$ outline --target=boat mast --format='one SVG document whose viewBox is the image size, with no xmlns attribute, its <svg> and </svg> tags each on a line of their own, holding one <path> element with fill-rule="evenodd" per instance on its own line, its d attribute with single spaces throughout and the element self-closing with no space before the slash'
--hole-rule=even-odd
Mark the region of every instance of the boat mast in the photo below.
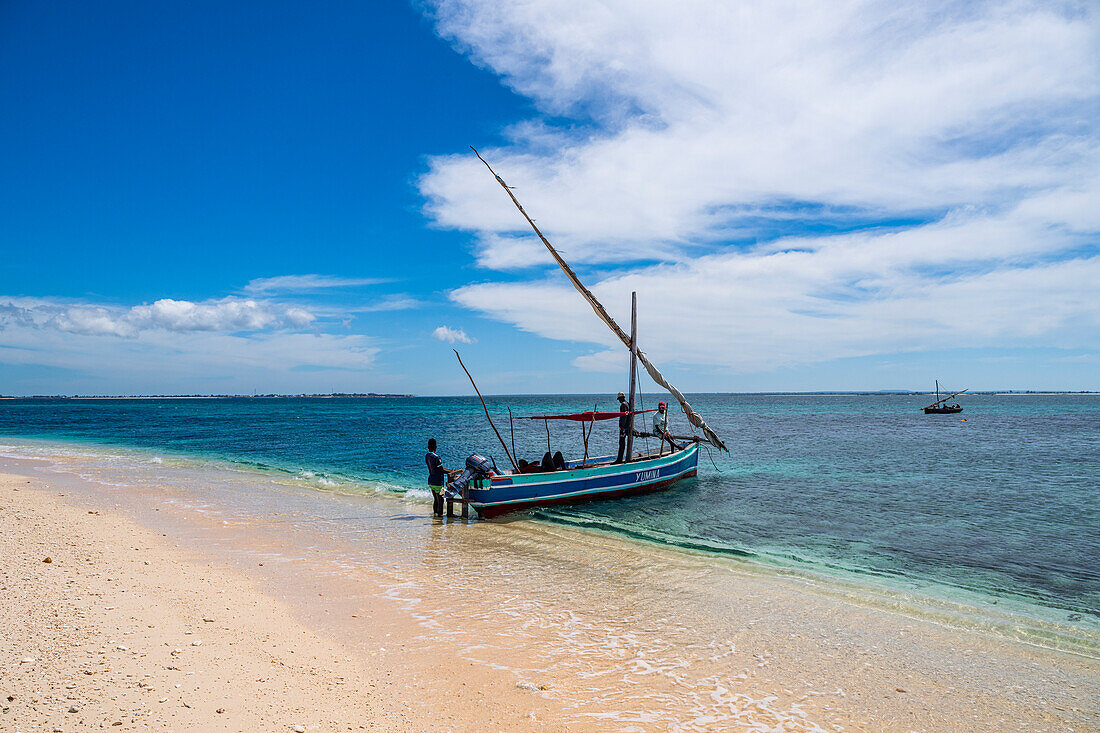
<svg viewBox="0 0 1100 733">
<path fill-rule="evenodd" d="M 584 297 L 598 317 L 606 324 L 625 346 L 630 347 L 630 338 L 608 313 L 601 303 L 595 297 L 581 282 L 575 273 L 541 232 L 531 217 L 527 214 L 511 189 L 471 145 L 471 149 L 486 167 L 505 191 L 523 217 L 531 227 L 577 291 Z M 668 390 L 681 406 L 690 424 L 700 429 L 703 433 L 707 442 L 722 451 L 729 452 L 723 441 L 691 406 L 681 392 L 671 384 L 649 359 L 645 352 L 635 345 L 634 352 L 637 358 L 645 368 L 651 380 L 660 387 Z"/>
<path fill-rule="evenodd" d="M 936 380 L 936 395 L 937 399 L 933 404 L 928 405 L 926 409 L 938 407 L 941 403 L 945 403 L 949 401 L 953 398 L 968 391 L 968 388 L 949 394 L 941 399 L 940 396 L 940 392 L 938 386 L 938 380 Z"/>
<path fill-rule="evenodd" d="M 635 290 L 632 294 L 630 345 L 630 354 L 629 412 L 626 451 L 625 462 L 631 462 L 633 455 L 634 419 L 637 366 L 637 294 Z"/>
</svg>

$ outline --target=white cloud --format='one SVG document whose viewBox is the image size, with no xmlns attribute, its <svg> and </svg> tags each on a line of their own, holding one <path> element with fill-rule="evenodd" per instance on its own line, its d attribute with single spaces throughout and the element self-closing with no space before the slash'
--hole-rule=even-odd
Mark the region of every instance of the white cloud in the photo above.
<svg viewBox="0 0 1100 733">
<path fill-rule="evenodd" d="M 382 312 L 414 309 L 422 307 L 424 303 L 417 299 L 410 296 L 397 294 L 384 297 L 378 301 L 361 306 L 346 308 L 344 312 Z"/>
<path fill-rule="evenodd" d="M 451 328 L 445 325 L 441 325 L 434 330 L 432 334 L 433 338 L 451 344 L 460 343 L 469 344 L 477 342 L 467 335 L 463 329 L 459 328 Z"/>
<path fill-rule="evenodd" d="M 161 328 L 172 331 L 254 331 L 275 328 L 305 328 L 315 319 L 307 309 L 295 306 L 282 306 L 250 300 L 228 298 L 210 303 L 197 303 L 162 298 L 151 305 L 135 306 L 128 314 L 130 321 L 140 328 Z"/>
<path fill-rule="evenodd" d="M 744 373 L 836 358 L 934 348 L 1047 345 L 1071 348 L 1100 344 L 1100 256 L 1082 255 L 1072 259 L 1046 262 L 1034 260 L 1033 240 L 1044 233 L 1014 228 L 1001 219 L 968 220 L 890 233 L 864 233 L 833 237 L 787 239 L 741 252 L 710 255 L 686 263 L 639 268 L 598 281 L 591 288 L 622 325 L 628 323 L 631 290 L 639 293 L 640 344 L 660 363 L 704 364 Z M 455 302 L 548 338 L 594 343 L 611 351 L 609 357 L 583 357 L 575 363 L 584 368 L 604 372 L 624 350 L 570 286 L 558 282 L 466 285 L 452 293 Z M 986 253 L 999 248 L 1007 257 L 991 265 Z"/>
<path fill-rule="evenodd" d="M 52 367 L 69 370 L 77 376 L 65 380 L 93 386 L 87 389 L 124 393 L 188 391 L 192 392 L 229 391 L 246 392 L 259 385 L 277 385 L 292 392 L 308 383 L 325 391 L 338 383 L 351 390 L 369 388 L 353 375 L 370 368 L 380 350 L 368 336 L 300 332 L 313 321 L 313 314 L 299 307 L 230 298 L 202 303 L 164 299 L 145 305 L 128 308 L 34 298 L 5 298 L 0 298 L 0 359 L 4 364 Z M 59 387 L 47 382 L 41 389 L 55 392 Z"/>
<path fill-rule="evenodd" d="M 199 303 L 172 299 L 161 299 L 149 304 L 126 307 L 79 303 L 67 303 L 45 299 L 20 299 L 0 297 L 0 331 L 8 322 L 71 333 L 100 336 L 132 337 L 144 331 L 159 330 L 174 332 L 206 331 L 225 332 L 242 332 L 307 328 L 315 319 L 313 313 L 305 308 L 249 299 L 227 298 Z"/>
<path fill-rule="evenodd" d="M 1099 9 L 1091 3 L 936 3 L 851 0 L 819 5 L 782 2 L 678 2 L 532 0 L 505 4 L 465 0 L 440 0 L 433 15 L 440 33 L 547 113 L 581 121 L 573 130 L 531 119 L 510 129 L 508 145 L 484 153 L 571 263 L 621 266 L 610 271 L 590 266 L 585 275 L 607 307 L 623 316 L 631 289 L 639 291 L 643 345 L 659 360 L 747 371 L 849 356 L 951 346 L 1094 346 L 1099 342 L 1097 281 L 1100 274 L 1100 52 L 1095 36 Z M 500 270 L 552 264 L 498 185 L 471 154 L 435 157 L 419 185 L 436 222 L 475 233 L 479 265 Z M 543 336 L 620 348 L 556 273 L 548 280 L 468 285 L 451 293 L 455 302 Z M 615 358 L 600 351 L 576 360 L 584 368 L 609 369 Z"/>
<path fill-rule="evenodd" d="M 1012 3 L 841 2 L 815 6 L 761 1 L 724 5 L 711 2 L 659 3 L 617 0 L 600 3 L 541 0 L 507 4 L 443 0 L 436 14 L 439 31 L 551 113 L 596 117 L 597 126 L 572 135 L 531 123 L 513 129 L 515 143 L 487 154 L 545 228 L 578 262 L 645 259 L 740 235 L 755 236 L 759 220 L 789 201 L 858 209 L 873 216 L 1009 205 L 1025 192 L 1051 191 L 1096 173 L 1097 50 L 1095 6 Z M 442 224 L 479 233 L 482 265 L 499 267 L 542 262 L 534 246 L 518 247 L 508 234 L 526 231 L 506 198 L 474 157 L 465 155 L 435 158 L 421 184 L 431 214 Z"/>
<path fill-rule="evenodd" d="M 253 293 L 305 291 L 314 291 L 333 288 L 347 288 L 360 287 L 388 283 L 389 279 L 379 278 L 352 278 L 313 274 L 289 275 L 253 279 L 245 286 L 245 290 Z"/>
</svg>

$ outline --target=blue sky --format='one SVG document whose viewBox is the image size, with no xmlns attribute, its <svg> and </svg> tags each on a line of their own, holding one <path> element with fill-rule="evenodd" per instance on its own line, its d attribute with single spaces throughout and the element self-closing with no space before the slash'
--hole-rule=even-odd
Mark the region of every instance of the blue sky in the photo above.
<svg viewBox="0 0 1100 733">
<path fill-rule="evenodd" d="M 468 391 L 449 348 L 457 344 L 490 392 L 616 391 L 626 359 L 566 285 L 466 145 L 480 147 L 614 313 L 624 315 L 631 290 L 639 290 L 643 345 L 685 391 L 918 388 L 939 379 L 978 388 L 1098 389 L 1100 139 L 1094 6 L 946 4 L 934 15 L 920 5 L 855 2 L 797 13 L 769 4 L 686 4 L 673 15 L 660 4 L 530 3 L 439 3 L 5 3 L 0 17 L 0 302 L 0 394 L 380 391 L 449 394 Z"/>
</svg>

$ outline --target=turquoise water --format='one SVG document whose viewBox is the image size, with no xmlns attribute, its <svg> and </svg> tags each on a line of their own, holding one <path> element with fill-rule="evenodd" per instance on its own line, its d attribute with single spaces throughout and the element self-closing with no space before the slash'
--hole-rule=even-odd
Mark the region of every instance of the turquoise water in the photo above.
<svg viewBox="0 0 1100 733">
<path fill-rule="evenodd" d="M 931 593 L 954 592 L 991 602 L 1002 598 L 1044 609 L 1062 622 L 1095 625 L 1100 618 L 1100 396 L 972 396 L 961 415 L 925 416 L 918 410 L 927 400 L 919 396 L 695 395 L 690 399 L 729 445 L 731 456 L 701 454 L 699 477 L 656 495 L 533 512 L 522 518 L 577 525 L 651 541 L 750 558 L 775 565 L 899 585 Z M 114 445 L 316 477 L 320 484 L 344 491 L 420 489 L 425 480 L 422 458 L 427 437 L 437 437 L 446 466 L 457 466 L 469 452 L 490 453 L 502 467 L 508 463 L 475 398 L 371 398 L 367 399 L 87 400 L 0 400 L 0 436 L 73 441 L 102 446 Z M 506 440 L 510 440 L 507 406 L 517 415 L 592 409 L 593 396 L 489 397 L 490 408 Z M 518 454 L 532 461 L 546 450 L 544 423 L 515 422 Z M 565 422 L 552 427 L 551 446 L 573 456 L 581 451 L 580 426 Z M 614 453 L 616 428 L 609 422 L 595 428 L 592 453 Z M 603 396 L 600 409 L 614 409 L 613 398 Z M 676 413 L 672 423 L 685 431 L 682 415 Z"/>
</svg>

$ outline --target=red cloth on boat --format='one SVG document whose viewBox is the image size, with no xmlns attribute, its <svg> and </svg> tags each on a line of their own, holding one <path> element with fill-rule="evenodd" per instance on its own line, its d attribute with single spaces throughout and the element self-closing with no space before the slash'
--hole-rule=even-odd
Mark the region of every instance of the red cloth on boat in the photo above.
<svg viewBox="0 0 1100 733">
<path fill-rule="evenodd" d="M 615 419 L 632 414 L 640 414 L 650 412 L 654 412 L 656 410 L 637 410 L 632 412 L 599 412 L 589 411 L 584 413 L 517 417 L 514 419 L 538 419 L 547 420 L 556 419 L 586 422 Z"/>
</svg>

